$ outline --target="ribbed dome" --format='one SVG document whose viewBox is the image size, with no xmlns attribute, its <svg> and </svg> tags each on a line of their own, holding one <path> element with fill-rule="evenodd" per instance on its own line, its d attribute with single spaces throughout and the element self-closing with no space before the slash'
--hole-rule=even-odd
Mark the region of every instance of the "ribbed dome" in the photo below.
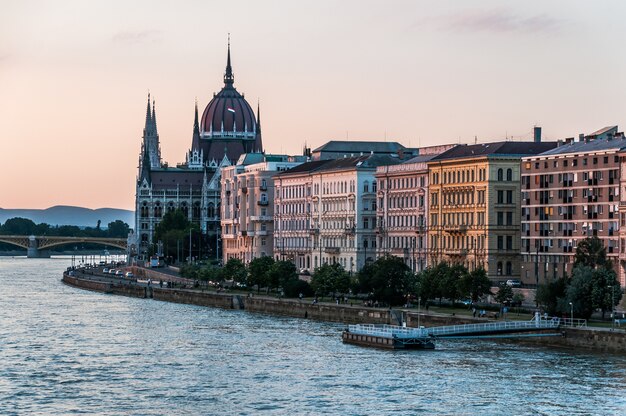
<svg viewBox="0 0 626 416">
<path fill-rule="evenodd" d="M 241 133 L 245 132 L 252 133 L 256 132 L 256 119 L 253 111 L 251 107 L 242 95 L 230 84 L 226 84 L 224 88 L 217 94 L 213 98 L 204 110 L 201 121 L 201 128 L 204 133 L 213 133 L 213 135 L 223 132 L 228 133 Z"/>
</svg>

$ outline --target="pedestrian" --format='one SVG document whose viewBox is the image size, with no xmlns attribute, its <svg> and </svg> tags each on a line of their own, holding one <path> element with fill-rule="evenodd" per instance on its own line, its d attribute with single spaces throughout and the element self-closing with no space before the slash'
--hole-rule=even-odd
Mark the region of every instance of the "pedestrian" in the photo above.
<svg viewBox="0 0 626 416">
<path fill-rule="evenodd" d="M 472 309 L 472 313 L 474 318 L 476 317 L 476 309 L 474 306 Z"/>
</svg>

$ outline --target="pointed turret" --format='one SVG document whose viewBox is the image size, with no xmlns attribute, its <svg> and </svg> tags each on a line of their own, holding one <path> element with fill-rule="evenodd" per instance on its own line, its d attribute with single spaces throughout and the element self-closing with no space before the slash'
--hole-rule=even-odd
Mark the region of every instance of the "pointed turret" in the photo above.
<svg viewBox="0 0 626 416">
<path fill-rule="evenodd" d="M 156 135 L 157 133 L 157 126 L 155 108 L 156 110 L 155 101 L 156 100 L 153 100 L 152 111 L 152 126 Z"/>
<path fill-rule="evenodd" d="M 198 107 L 197 100 L 196 98 L 194 113 L 194 123 L 192 137 L 192 144 L 191 149 L 194 150 L 200 150 L 200 131 L 199 126 Z"/>
<path fill-rule="evenodd" d="M 151 131 L 152 119 L 150 101 L 150 93 L 148 93 L 148 99 L 147 104 L 146 117 L 144 131 L 144 136 L 145 138 L 147 132 Z"/>
<path fill-rule="evenodd" d="M 264 153 L 262 142 L 261 126 L 260 105 L 260 99 L 257 104 L 257 113 L 256 132 L 253 151 L 256 152 L 260 153 Z"/>
<path fill-rule="evenodd" d="M 260 104 L 260 100 L 258 100 L 257 103 L 257 118 L 256 129 L 257 133 L 260 133 L 261 131 L 261 121 Z"/>
<path fill-rule="evenodd" d="M 142 169 L 147 168 L 147 169 L 160 168 L 161 162 L 159 138 L 156 123 L 155 101 L 150 102 L 150 94 L 148 94 L 148 100 L 146 112 L 146 120 L 143 135 L 142 150 L 142 154 L 141 158 L 142 162 Z"/>
<path fill-rule="evenodd" d="M 226 69 L 224 77 L 224 82 L 226 86 L 231 86 L 234 82 L 234 76 L 232 70 L 231 62 L 230 49 L 230 34 L 228 34 L 228 43 L 227 62 Z"/>
</svg>

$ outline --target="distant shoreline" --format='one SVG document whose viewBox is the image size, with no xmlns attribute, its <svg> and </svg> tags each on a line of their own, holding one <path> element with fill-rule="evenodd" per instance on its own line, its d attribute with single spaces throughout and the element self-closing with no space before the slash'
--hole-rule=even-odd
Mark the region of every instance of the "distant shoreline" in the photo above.
<svg viewBox="0 0 626 416">
<path fill-rule="evenodd" d="M 71 251 L 49 252 L 53 256 L 73 256 L 71 255 L 80 256 L 105 256 L 102 250 L 79 250 L 77 251 Z M 27 255 L 26 250 L 17 250 L 13 251 L 0 251 L 0 257 L 26 257 Z M 122 250 L 113 250 L 109 249 L 108 252 L 109 252 L 108 256 L 126 254 L 126 252 Z"/>
</svg>

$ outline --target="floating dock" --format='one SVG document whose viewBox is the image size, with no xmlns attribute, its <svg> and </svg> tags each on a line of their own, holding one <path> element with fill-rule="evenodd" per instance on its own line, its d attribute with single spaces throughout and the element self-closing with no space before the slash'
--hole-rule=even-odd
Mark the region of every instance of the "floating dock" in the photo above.
<svg viewBox="0 0 626 416">
<path fill-rule="evenodd" d="M 428 334 L 427 330 L 423 328 L 410 328 L 388 325 L 358 324 L 349 326 L 342 334 L 342 341 L 346 343 L 364 346 L 391 349 L 434 349 L 435 345 L 432 336 Z"/>
</svg>

